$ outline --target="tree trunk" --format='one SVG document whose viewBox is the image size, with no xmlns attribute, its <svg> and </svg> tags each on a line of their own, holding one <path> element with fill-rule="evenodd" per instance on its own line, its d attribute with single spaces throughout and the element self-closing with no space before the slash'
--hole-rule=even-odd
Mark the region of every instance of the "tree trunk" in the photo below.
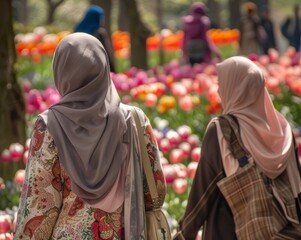
<svg viewBox="0 0 301 240">
<path fill-rule="evenodd" d="M 237 28 L 239 27 L 239 23 L 241 18 L 241 14 L 240 10 L 241 2 L 240 0 L 230 0 L 228 1 L 229 7 L 229 11 L 230 17 L 229 15 L 230 23 L 230 28 Z"/>
<path fill-rule="evenodd" d="M 118 30 L 123 31 L 129 31 L 129 23 L 128 16 L 124 13 L 126 13 L 126 7 L 124 1 L 125 0 L 119 0 L 119 4 L 118 21 Z"/>
<path fill-rule="evenodd" d="M 46 23 L 48 25 L 52 24 L 54 20 L 54 16 L 56 9 L 66 0 L 48 0 L 46 1 L 48 6 L 48 11 Z"/>
<path fill-rule="evenodd" d="M 162 1 L 160 0 L 155 0 L 155 14 L 157 18 L 158 22 L 159 36 L 160 40 L 159 45 L 159 65 L 161 65 L 161 67 L 164 63 L 163 43 L 163 37 L 161 33 L 161 31 L 163 28 L 162 10 Z"/>
<path fill-rule="evenodd" d="M 221 24 L 220 13 L 220 3 L 216 0 L 208 0 L 207 7 L 208 5 L 209 13 L 209 17 L 211 21 L 211 27 L 214 28 L 219 28 Z"/>
<path fill-rule="evenodd" d="M 16 21 L 17 21 L 23 24 L 24 25 L 26 25 L 28 20 L 28 0 L 18 0 L 17 2 L 16 0 L 15 7 L 16 15 L 15 17 Z"/>
<path fill-rule="evenodd" d="M 126 8 L 126 12 L 128 16 L 129 20 L 129 27 L 131 39 L 131 65 L 145 70 L 148 68 L 147 59 L 146 39 L 149 37 L 151 33 L 150 31 L 142 21 L 137 6 L 136 0 L 124 0 L 124 1 Z"/>
<path fill-rule="evenodd" d="M 90 3 L 96 5 L 101 6 L 99 7 L 103 8 L 105 15 L 105 28 L 111 40 L 111 33 L 112 35 L 111 26 L 111 14 L 112 4 L 111 0 L 90 0 Z"/>
<path fill-rule="evenodd" d="M 21 88 L 17 81 L 16 74 L 14 67 L 16 60 L 13 26 L 12 7 L 12 0 L 2 0 L 0 3 L 0 74 L 0 144 L 0 154 L 5 149 L 9 147 L 10 144 L 18 142 L 24 146 L 26 139 L 25 105 Z M 2 165 L 1 167 L 1 171 L 5 171 Z"/>
</svg>

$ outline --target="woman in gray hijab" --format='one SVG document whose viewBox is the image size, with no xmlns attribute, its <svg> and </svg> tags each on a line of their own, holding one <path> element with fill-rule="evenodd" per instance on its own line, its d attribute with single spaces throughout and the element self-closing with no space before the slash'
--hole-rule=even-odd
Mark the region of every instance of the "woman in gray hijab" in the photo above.
<svg viewBox="0 0 301 240">
<path fill-rule="evenodd" d="M 141 169 L 139 153 L 139 145 L 136 130 L 136 126 L 131 116 L 131 107 L 121 103 L 117 92 L 110 78 L 108 57 L 102 44 L 94 37 L 85 33 L 73 33 L 63 39 L 57 47 L 53 60 L 53 68 L 55 85 L 62 97 L 59 102 L 40 115 L 37 119 L 31 141 L 30 151 L 18 214 L 15 239 L 145 239 L 145 210 L 152 209 L 149 190 Z M 166 191 L 165 186 L 165 179 L 161 167 L 158 147 L 149 120 L 140 109 L 136 108 L 141 121 L 158 192 L 163 203 Z"/>
</svg>

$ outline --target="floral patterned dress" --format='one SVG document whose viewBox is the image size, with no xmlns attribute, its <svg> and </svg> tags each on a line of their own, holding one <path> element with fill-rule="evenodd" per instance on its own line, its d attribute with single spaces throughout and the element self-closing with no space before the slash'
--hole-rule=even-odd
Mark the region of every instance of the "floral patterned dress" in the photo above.
<svg viewBox="0 0 301 240">
<path fill-rule="evenodd" d="M 103 239 L 124 239 L 123 214 L 123 205 L 113 213 L 108 213 L 96 208 L 91 207 L 76 195 L 71 189 L 71 182 L 67 172 L 61 164 L 58 155 L 57 149 L 53 139 L 43 119 L 39 117 L 36 122 L 31 141 L 31 145 L 25 179 L 23 186 L 18 215 L 17 220 L 17 226 L 14 239 L 33 239 L 37 240 L 54 239 L 74 240 Z M 149 157 L 154 175 L 159 195 L 164 198 L 166 192 L 165 181 L 161 165 L 159 161 L 158 147 L 149 121 L 145 115 L 146 126 L 144 132 L 148 150 Z M 152 204 L 148 187 L 144 175 L 144 190 L 145 206 L 147 210 L 152 208 Z"/>
</svg>

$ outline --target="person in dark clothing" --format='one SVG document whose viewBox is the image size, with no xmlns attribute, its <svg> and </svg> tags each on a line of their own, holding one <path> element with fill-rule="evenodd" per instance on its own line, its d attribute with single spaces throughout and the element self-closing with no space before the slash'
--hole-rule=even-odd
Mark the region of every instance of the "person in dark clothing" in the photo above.
<svg viewBox="0 0 301 240">
<path fill-rule="evenodd" d="M 292 17 L 287 17 L 287 18 L 281 27 L 281 31 L 283 35 L 288 41 L 290 46 L 292 46 L 298 51 L 300 50 L 301 38 L 301 23 L 300 10 L 300 6 L 297 4 L 295 4 L 294 7 L 294 16 Z"/>
<path fill-rule="evenodd" d="M 207 32 L 210 27 L 210 19 L 206 15 L 206 6 L 200 2 L 196 2 L 192 4 L 190 9 L 190 13 L 182 18 L 184 36 L 182 49 L 183 53 L 184 61 L 193 65 L 197 63 L 201 63 L 203 62 L 207 63 L 211 62 L 214 54 L 220 61 L 221 57 L 221 54 L 219 50 L 207 36 Z"/>
<path fill-rule="evenodd" d="M 262 11 L 261 18 L 261 24 L 263 27 L 268 37 L 266 39 L 262 45 L 264 54 L 267 54 L 270 48 L 277 49 L 276 44 L 276 42 L 274 30 L 274 24 L 271 18 L 270 14 L 270 10 L 269 8 L 265 6 Z"/>
<path fill-rule="evenodd" d="M 97 38 L 103 45 L 107 53 L 109 59 L 110 69 L 111 72 L 115 72 L 114 55 L 114 53 L 111 41 L 109 36 L 104 26 L 105 14 L 103 9 L 99 6 L 95 5 L 91 5 L 87 10 L 82 20 L 79 22 L 75 28 L 74 32 L 82 32 L 90 34 Z"/>
<path fill-rule="evenodd" d="M 267 226 L 273 228 L 275 235 L 280 232 L 282 225 L 277 223 L 279 212 L 289 206 L 288 202 L 292 203 L 291 213 L 284 216 L 281 220 L 285 224 L 289 221 L 300 222 L 301 178 L 300 164 L 298 160 L 297 150 L 295 147 L 291 128 L 287 120 L 275 109 L 265 86 L 264 76 L 260 68 L 253 62 L 246 57 L 236 56 L 217 64 L 217 71 L 219 87 L 218 91 L 223 109 L 223 115 L 212 119 L 208 125 L 203 139 L 201 156 L 191 188 L 185 212 L 178 225 L 178 230 L 173 239 L 178 240 L 195 240 L 198 230 L 203 229 L 202 237 L 206 240 L 267 239 L 277 239 L 266 237 L 256 237 L 264 231 Z M 253 191 L 251 197 L 242 199 L 234 208 L 236 210 L 247 204 L 247 215 L 239 215 L 243 212 L 232 211 L 234 206 L 228 201 L 229 197 L 221 187 L 227 180 L 235 178 L 245 169 L 232 150 L 234 146 L 241 152 L 241 148 L 237 148 L 237 143 L 242 144 L 248 153 L 243 159 L 248 167 L 256 166 L 271 182 L 270 186 L 274 191 L 269 197 L 269 204 L 263 205 L 260 200 L 263 195 L 257 188 L 259 181 L 253 181 L 249 174 L 243 174 L 243 188 L 234 184 L 239 192 L 233 195 L 234 198 L 241 199 L 242 189 L 250 190 L 249 186 L 254 186 L 256 198 L 254 202 Z M 235 133 L 241 137 L 230 143 L 224 130 L 221 119 L 226 116 L 232 117 L 238 127 Z M 268 224 L 264 221 L 260 222 L 266 215 L 259 215 L 263 217 L 257 217 L 261 212 L 261 206 L 268 206 L 269 218 Z M 257 229 L 254 235 L 252 231 L 246 231 L 247 233 L 252 232 L 247 238 L 239 234 L 242 225 L 246 230 Z M 277 181 L 281 176 L 285 176 L 286 184 L 279 185 Z M 287 188 L 291 195 L 283 195 L 282 188 Z M 281 209 L 272 200 L 276 195 Z M 242 221 L 243 225 L 237 224 L 237 220 Z M 301 239 L 299 238 L 284 238 L 288 239 Z M 300 234 L 300 223 L 298 230 Z"/>
</svg>

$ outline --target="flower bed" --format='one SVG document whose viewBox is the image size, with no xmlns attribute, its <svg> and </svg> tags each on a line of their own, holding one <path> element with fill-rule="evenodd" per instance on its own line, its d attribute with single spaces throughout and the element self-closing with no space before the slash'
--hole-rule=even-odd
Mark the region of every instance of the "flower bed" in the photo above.
<svg viewBox="0 0 301 240">
<path fill-rule="evenodd" d="M 156 66 L 149 70 L 145 71 L 132 67 L 121 73 L 112 73 L 111 77 L 121 97 L 122 102 L 138 106 L 143 109 L 152 123 L 161 153 L 161 159 L 168 186 L 168 191 L 164 207 L 170 217 L 170 225 L 174 228 L 178 220 L 183 213 L 186 205 L 189 191 L 198 162 L 200 158 L 202 137 L 205 131 L 206 126 L 212 117 L 221 113 L 220 99 L 217 93 L 217 80 L 215 64 L 199 64 L 192 67 L 187 65 L 181 65 L 178 60 L 174 60 L 163 66 Z M 266 86 L 270 92 L 274 103 L 277 109 L 282 112 L 291 123 L 294 129 L 294 133 L 301 153 L 300 129 L 301 121 L 301 110 L 299 106 L 301 102 L 301 68 L 300 53 L 296 53 L 293 49 L 289 48 L 282 56 L 276 50 L 271 50 L 268 55 L 259 56 L 251 55 L 251 59 L 261 66 L 266 79 Z M 28 138 L 32 132 L 33 122 L 38 114 L 59 100 L 60 96 L 52 85 L 51 60 L 53 49 L 48 51 L 37 61 L 34 57 L 35 51 L 33 47 L 26 56 L 19 45 L 19 60 L 17 66 L 19 70 L 19 79 L 22 84 L 26 106 L 28 125 Z M 9 237 L 12 230 L 20 192 L 20 185 L 25 172 L 16 170 L 23 169 L 27 159 L 29 144 L 29 140 L 25 146 L 14 143 L 7 149 L 2 152 L 0 164 L 1 176 L 4 180 L 0 181 L 0 234 L 5 234 Z M 9 231 L 6 222 L 10 222 Z"/>
</svg>

